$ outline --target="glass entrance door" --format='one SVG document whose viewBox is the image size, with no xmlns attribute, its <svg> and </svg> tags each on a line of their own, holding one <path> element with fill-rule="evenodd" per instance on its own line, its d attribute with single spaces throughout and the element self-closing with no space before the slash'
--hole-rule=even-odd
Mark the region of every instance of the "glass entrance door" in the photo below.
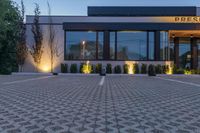
<svg viewBox="0 0 200 133">
<path fill-rule="evenodd" d="M 179 59 L 180 67 L 183 68 L 191 68 L 191 43 L 190 38 L 180 38 L 179 43 Z"/>
</svg>

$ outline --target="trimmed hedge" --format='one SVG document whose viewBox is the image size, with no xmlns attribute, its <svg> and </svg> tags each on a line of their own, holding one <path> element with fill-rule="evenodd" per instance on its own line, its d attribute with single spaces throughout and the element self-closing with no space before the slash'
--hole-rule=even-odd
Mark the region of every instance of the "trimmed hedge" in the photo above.
<svg viewBox="0 0 200 133">
<path fill-rule="evenodd" d="M 111 64 L 107 64 L 106 69 L 106 73 L 111 74 L 112 72 L 112 65 Z"/>
<path fill-rule="evenodd" d="M 114 71 L 117 75 L 118 74 L 122 73 L 121 67 L 122 66 L 118 65 L 114 67 Z"/>
<path fill-rule="evenodd" d="M 68 73 L 68 65 L 66 64 L 61 64 L 61 73 Z"/>
<path fill-rule="evenodd" d="M 98 63 L 100 64 L 96 64 L 95 71 L 96 73 L 100 73 L 102 68 L 102 64 Z"/>
<path fill-rule="evenodd" d="M 142 64 L 141 69 L 141 74 L 147 74 L 147 65 L 146 64 Z"/>
<path fill-rule="evenodd" d="M 77 64 L 71 64 L 70 68 L 70 72 L 73 73 L 77 73 L 78 71 Z"/>
<path fill-rule="evenodd" d="M 124 74 L 128 74 L 129 65 L 128 64 L 124 64 L 123 67 L 124 72 L 123 70 Z"/>
<path fill-rule="evenodd" d="M 155 66 L 156 72 L 156 74 L 162 74 L 163 73 L 162 66 L 159 64 Z"/>
<path fill-rule="evenodd" d="M 134 64 L 133 65 L 133 73 L 135 74 L 139 74 L 140 73 L 139 69 L 139 65 L 136 63 Z"/>
<path fill-rule="evenodd" d="M 150 64 L 148 68 L 148 75 L 151 76 L 156 76 L 156 72 L 155 67 L 154 65 Z"/>
<path fill-rule="evenodd" d="M 83 70 L 84 63 L 81 63 L 79 69 L 79 73 L 84 73 Z"/>
</svg>

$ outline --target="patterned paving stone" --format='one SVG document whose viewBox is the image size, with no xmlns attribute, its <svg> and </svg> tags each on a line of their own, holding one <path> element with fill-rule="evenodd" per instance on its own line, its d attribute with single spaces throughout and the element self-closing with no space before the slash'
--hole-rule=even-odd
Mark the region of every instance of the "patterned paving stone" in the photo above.
<svg viewBox="0 0 200 133">
<path fill-rule="evenodd" d="M 0 132 L 5 133 L 88 133 L 169 133 L 198 133 L 200 130 L 200 88 L 193 86 L 172 82 L 151 77 L 114 76 L 106 76 L 104 86 L 98 86 L 101 79 L 101 76 L 59 76 L 40 80 L 36 80 L 29 82 L 7 85 L 2 85 L 2 82 L 8 81 L 0 76 Z M 33 77 L 11 77 L 7 80 L 9 81 L 20 80 L 24 78 L 35 78 Z M 197 81 L 200 77 L 196 77 L 195 79 L 191 78 L 191 82 L 197 83 Z M 187 78 L 182 78 L 179 80 L 189 82 Z M 177 76 L 172 78 L 178 80 Z"/>
</svg>

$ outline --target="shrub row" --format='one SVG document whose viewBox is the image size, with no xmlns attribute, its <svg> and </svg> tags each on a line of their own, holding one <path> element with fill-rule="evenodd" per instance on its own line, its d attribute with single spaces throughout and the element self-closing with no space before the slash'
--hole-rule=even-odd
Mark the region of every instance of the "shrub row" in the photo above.
<svg viewBox="0 0 200 133">
<path fill-rule="evenodd" d="M 123 65 L 123 68 L 121 65 L 117 65 L 113 68 L 111 64 L 107 64 L 106 67 L 106 73 L 111 74 L 113 73 L 120 74 L 123 72 L 125 74 L 131 73 L 136 74 L 147 74 L 150 68 L 148 67 L 155 68 L 156 75 L 157 74 L 167 74 L 169 71 L 170 67 L 167 65 L 154 65 L 152 64 L 148 66 L 147 64 L 142 64 L 141 67 L 136 63 L 132 65 L 132 69 L 128 64 Z M 80 63 L 80 68 L 78 70 L 78 65 L 76 64 L 71 64 L 69 67 L 68 64 L 61 64 L 61 72 L 64 73 L 69 73 L 67 72 L 74 73 L 87 73 L 87 71 L 90 73 L 100 73 L 102 68 L 102 64 L 90 65 L 92 64 L 87 65 L 83 63 L 81 65 Z M 172 74 L 200 74 L 200 69 L 198 70 L 191 70 L 178 68 L 175 66 L 173 66 L 172 70 Z"/>
</svg>

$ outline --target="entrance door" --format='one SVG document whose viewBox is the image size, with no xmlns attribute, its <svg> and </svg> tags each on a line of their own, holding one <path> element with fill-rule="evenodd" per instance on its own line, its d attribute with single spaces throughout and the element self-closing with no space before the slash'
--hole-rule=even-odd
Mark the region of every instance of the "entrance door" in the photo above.
<svg viewBox="0 0 200 133">
<path fill-rule="evenodd" d="M 191 68 L 191 43 L 190 38 L 180 38 L 179 41 L 179 64 L 181 68 Z"/>
</svg>

